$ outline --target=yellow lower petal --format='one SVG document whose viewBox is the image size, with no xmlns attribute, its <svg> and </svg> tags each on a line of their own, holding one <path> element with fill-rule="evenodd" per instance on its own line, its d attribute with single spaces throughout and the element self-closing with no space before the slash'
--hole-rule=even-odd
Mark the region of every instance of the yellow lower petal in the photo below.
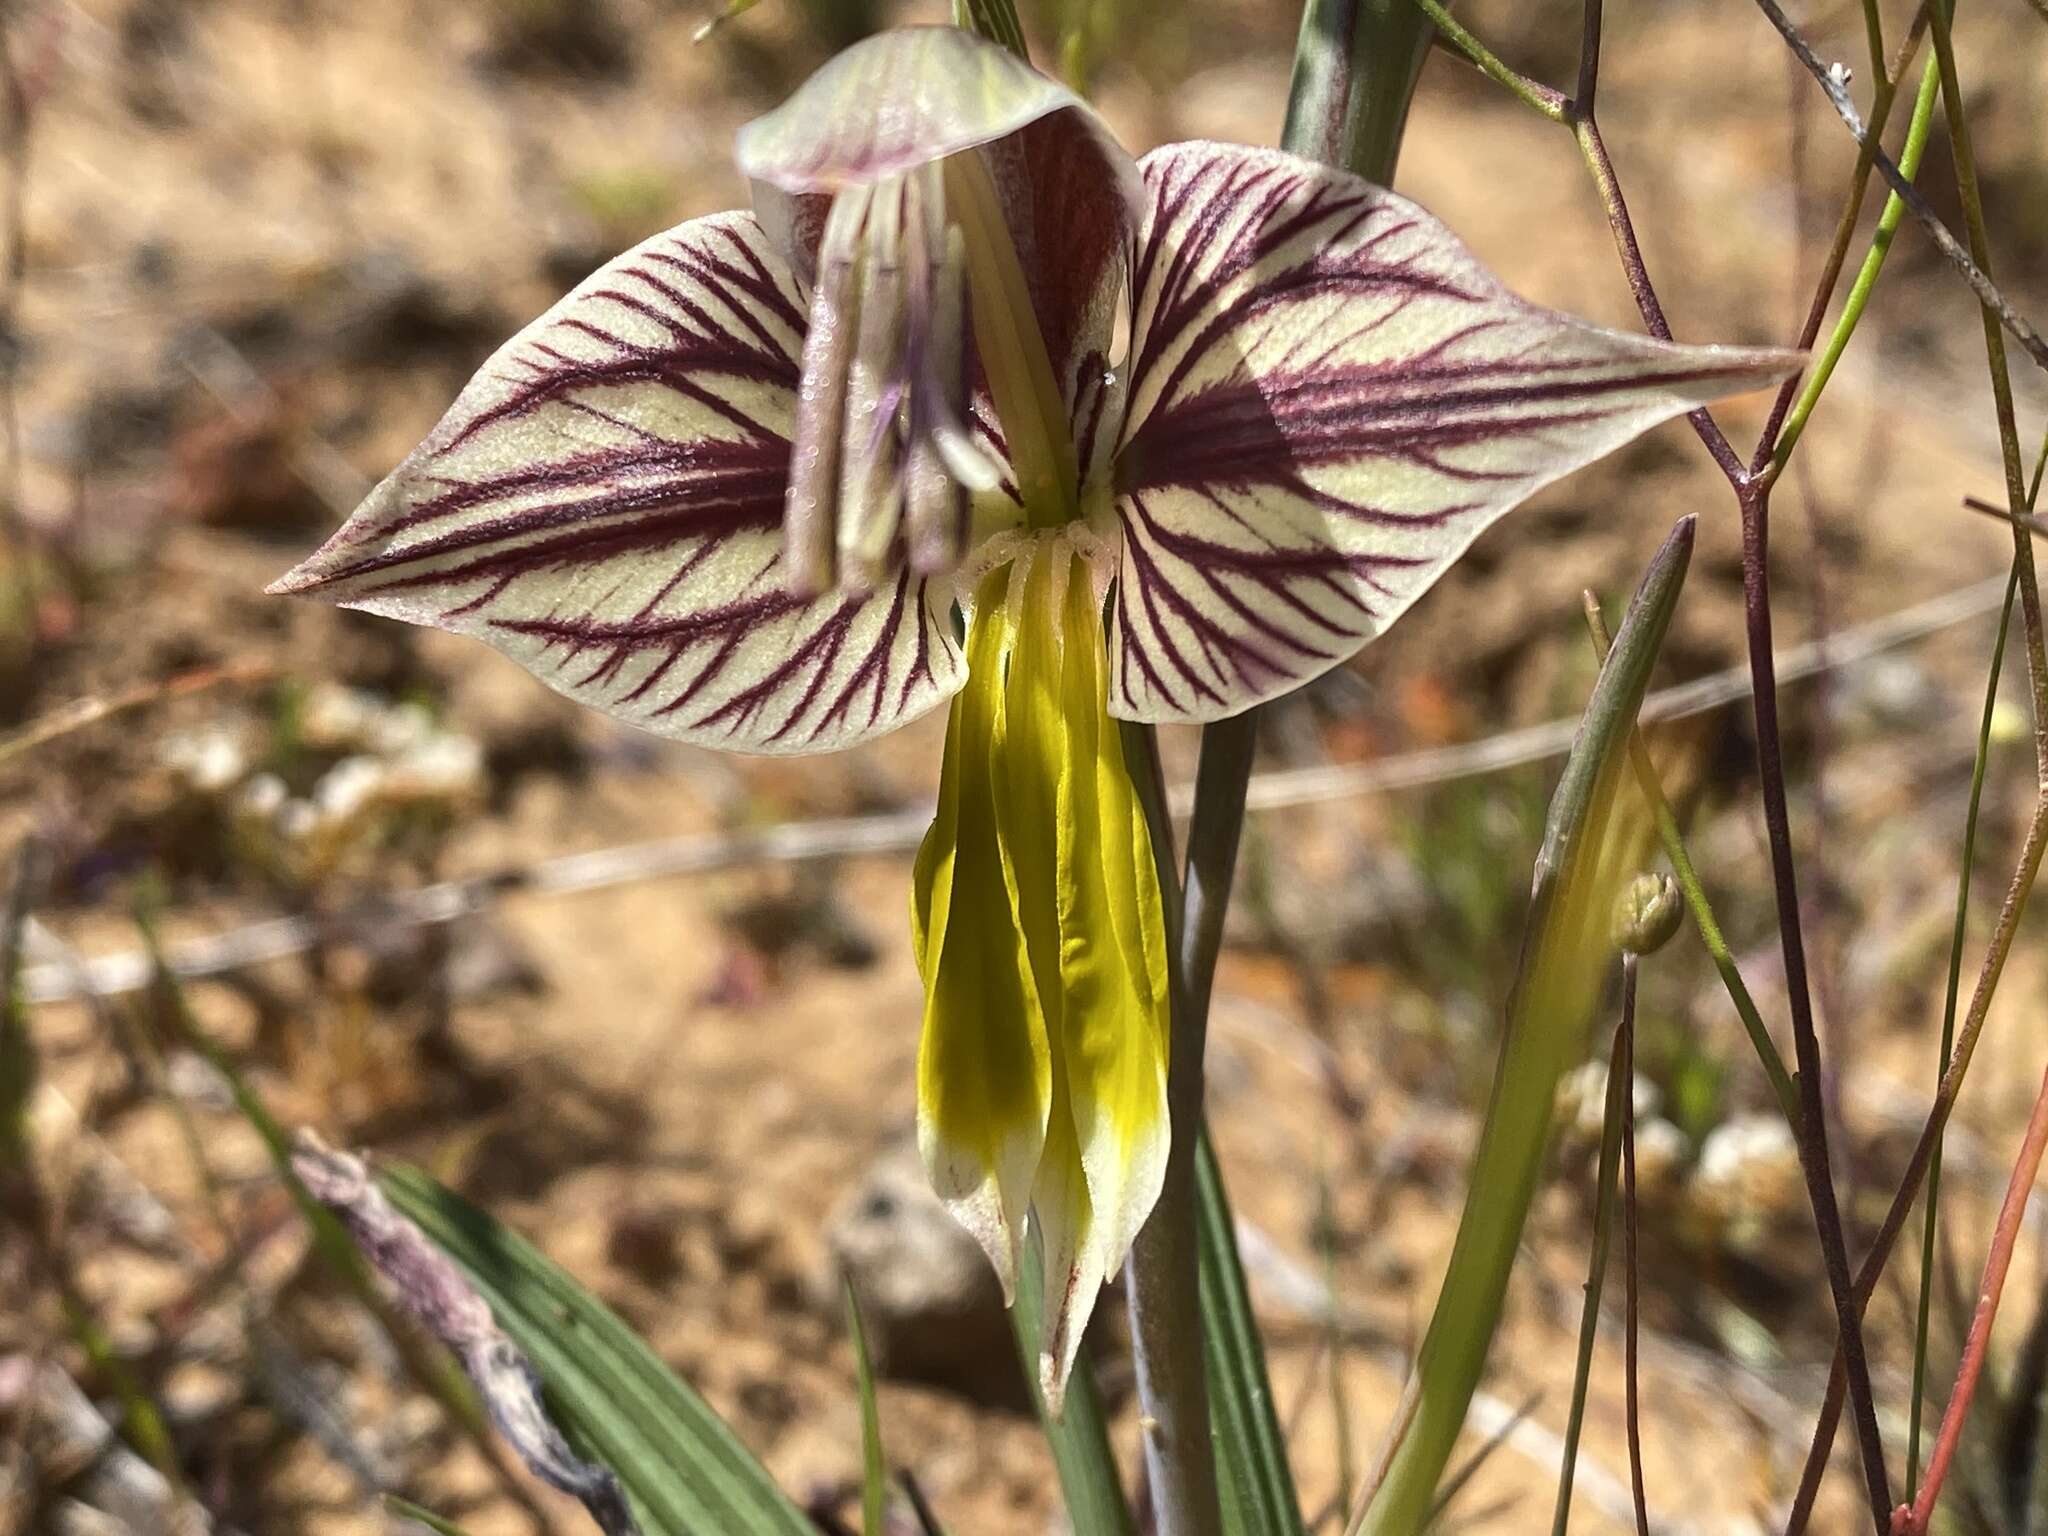
<svg viewBox="0 0 2048 1536">
<path fill-rule="evenodd" d="M 938 812 L 917 857 L 913 897 L 914 940 L 927 992 L 918 1068 L 920 1148 L 935 1190 L 988 1254 L 1008 1301 L 1013 1298 L 1026 1212 L 1041 1154 L 1052 1097 L 1052 1073 L 1044 1013 L 1020 934 L 1016 888 L 998 839 L 992 761 L 1002 733 L 1004 655 L 1011 646 L 1001 572 L 986 581 L 969 639 L 970 681 L 951 703 Z"/>
<path fill-rule="evenodd" d="M 1047 1265 L 1043 1372 L 1049 1402 L 1059 1399 L 1102 1284 L 1117 1271 L 1159 1194 L 1168 1142 L 1165 1090 L 1168 1021 L 1163 920 L 1149 838 L 1126 771 L 1119 730 L 1106 714 L 1106 661 L 1098 605 L 1085 568 L 1061 541 L 1048 541 L 1035 552 L 1016 603 L 1018 632 L 1008 668 L 1005 732 L 998 774 L 998 820 L 1006 856 L 1016 870 L 1027 941 L 1040 994 L 1051 1001 L 1045 1015 L 1056 1089 L 1033 1203 Z"/>
<path fill-rule="evenodd" d="M 1106 715 L 1106 655 L 1098 603 L 1087 568 L 1064 537 L 1045 538 L 981 585 L 969 639 L 969 682 L 953 703 L 938 816 L 918 860 L 914 917 L 928 1000 L 920 1068 L 920 1140 L 937 1189 L 989 1252 L 1008 1289 L 1015 1272 L 1021 1215 L 1027 1199 L 1042 1240 L 1046 1310 L 1040 1375 L 1047 1404 L 1055 1413 L 1102 1285 L 1116 1272 L 1158 1196 L 1166 1159 L 1167 971 L 1162 909 L 1148 834 L 1126 770 L 1118 726 Z"/>
</svg>

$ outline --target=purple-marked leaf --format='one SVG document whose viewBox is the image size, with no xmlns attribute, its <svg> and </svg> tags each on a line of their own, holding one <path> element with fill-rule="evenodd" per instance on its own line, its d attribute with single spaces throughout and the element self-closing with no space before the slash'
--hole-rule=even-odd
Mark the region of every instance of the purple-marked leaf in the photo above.
<svg viewBox="0 0 2048 1536">
<path fill-rule="evenodd" d="M 1129 719 L 1203 721 L 1227 716 L 1290 689 L 1342 661 L 1394 621 L 1488 525 L 1536 490 L 1671 416 L 1794 372 L 1802 356 L 1774 350 L 1680 346 L 1594 327 L 1512 296 L 1442 225 L 1412 203 L 1351 176 L 1278 152 L 1188 143 L 1153 152 L 1142 163 L 1150 201 L 1133 271 L 1133 340 L 1116 482 L 1124 539 L 1113 640 L 1112 711 Z"/>
<path fill-rule="evenodd" d="M 790 597 L 780 572 L 781 524 L 804 314 L 791 276 L 750 214 L 724 214 L 687 223 L 615 259 L 500 350 L 469 384 L 441 423 L 321 550 L 272 589 L 318 595 L 346 606 L 477 636 L 513 657 L 558 690 L 651 732 L 729 749 L 791 753 L 832 749 L 895 727 L 947 698 L 964 675 L 947 592 L 903 573 L 870 596 Z"/>
<path fill-rule="evenodd" d="M 953 154 L 980 148 L 988 159 L 1051 361 L 1071 407 L 1081 382 L 1103 371 L 1125 250 L 1143 200 L 1136 166 L 1085 101 L 994 43 L 952 27 L 908 27 L 879 34 L 839 54 L 778 108 L 742 128 L 736 152 L 740 169 L 754 184 L 757 210 L 793 266 L 810 282 L 829 195 L 853 186 L 869 185 Z"/>
</svg>

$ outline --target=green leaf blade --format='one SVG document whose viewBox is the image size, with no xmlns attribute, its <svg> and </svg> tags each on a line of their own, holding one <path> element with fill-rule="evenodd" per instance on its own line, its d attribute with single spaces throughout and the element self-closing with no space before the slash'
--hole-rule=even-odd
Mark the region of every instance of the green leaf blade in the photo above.
<svg viewBox="0 0 2048 1536">
<path fill-rule="evenodd" d="M 1206 1134 L 1197 1144 L 1196 1165 L 1202 1328 L 1212 1414 L 1212 1426 L 1225 1524 L 1230 1536 L 1305 1536 L 1305 1527 L 1275 1406 L 1265 1359 L 1235 1239 L 1234 1225 L 1219 1165 Z"/>
<path fill-rule="evenodd" d="M 887 1481 L 886 1461 L 882 1447 L 879 1411 L 871 1356 L 858 1301 L 850 1281 L 845 1286 L 845 1300 L 850 1338 L 853 1346 L 862 1425 L 863 1477 L 863 1536 L 884 1536 Z"/>
<path fill-rule="evenodd" d="M 1011 1315 L 1022 1364 L 1054 1461 L 1067 1514 L 1074 1531 L 1091 1536 L 1135 1536 L 1135 1527 L 1108 1434 L 1106 1412 L 1085 1351 L 1076 1361 L 1068 1382 L 1062 1415 L 1055 1419 L 1046 1413 L 1039 1387 L 1038 1363 L 1043 1332 L 1042 1270 L 1033 1236 L 1032 1251 L 1019 1269 L 1016 1300 Z"/>
<path fill-rule="evenodd" d="M 490 1305 L 499 1323 L 534 1363 L 565 1432 L 588 1447 L 618 1475 L 650 1536 L 695 1536 L 702 1530 L 741 1536 L 815 1536 L 814 1529 L 722 1419 L 604 1304 L 550 1260 L 494 1219 L 412 1168 L 381 1169 L 379 1182 L 394 1206 L 458 1264 Z"/>
</svg>

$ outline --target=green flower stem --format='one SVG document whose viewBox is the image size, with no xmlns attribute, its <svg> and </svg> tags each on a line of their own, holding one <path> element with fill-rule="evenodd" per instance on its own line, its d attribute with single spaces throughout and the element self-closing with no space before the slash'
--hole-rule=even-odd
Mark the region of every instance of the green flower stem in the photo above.
<svg viewBox="0 0 2048 1536">
<path fill-rule="evenodd" d="M 1798 1092 L 1734 959 L 1688 851 L 1641 732 L 1639 727 L 1630 733 L 1629 750 L 1633 774 L 1652 811 L 1659 837 L 1695 924 L 1764 1069 L 1779 1108 L 1796 1133 L 1799 1114 Z M 1586 618 L 1600 659 L 1604 662 L 1612 643 L 1597 601 L 1590 592 L 1586 596 Z"/>
<path fill-rule="evenodd" d="M 1173 1008 L 1168 1090 L 1172 1142 L 1161 1198 L 1131 1251 L 1128 1278 L 1138 1390 L 1146 1420 L 1145 1453 L 1162 1536 L 1214 1536 L 1223 1531 L 1200 1322 L 1197 1150 L 1203 1115 L 1203 1053 L 1214 974 L 1237 856 L 1257 730 L 1257 709 L 1205 726 L 1189 838 L 1185 896 L 1174 864 L 1172 828 L 1153 731 L 1139 724 L 1125 727 L 1125 754 L 1150 830 L 1167 922 Z M 1433 29 L 1404 0 L 1306 0 L 1282 146 L 1383 183 L 1391 180 L 1408 106 Z"/>
<path fill-rule="evenodd" d="M 1126 1272 L 1134 1363 L 1144 1420 L 1143 1450 L 1162 1536 L 1221 1536 L 1224 1530 L 1212 1441 L 1200 1312 L 1195 1150 L 1202 1119 L 1206 1006 L 1196 1007 L 1185 957 L 1198 946 L 1211 904 L 1220 911 L 1223 902 L 1196 901 L 1196 924 L 1190 925 L 1175 861 L 1172 825 L 1154 732 L 1144 725 L 1124 724 L 1125 758 L 1148 825 L 1165 918 L 1172 1020 L 1168 1089 L 1171 1141 L 1160 1198 L 1133 1245 Z M 1198 801 L 1191 836 L 1214 842 L 1219 833 L 1201 829 L 1220 820 L 1228 830 L 1230 861 L 1243 812 L 1243 780 L 1234 799 Z M 1227 898 L 1229 871 L 1226 864 L 1222 894 Z"/>
<path fill-rule="evenodd" d="M 1435 8 L 1428 17 L 1405 0 L 1305 0 L 1281 143 L 1290 152 L 1347 170 L 1383 185 L 1391 184 L 1411 98 L 1436 25 L 1457 26 Z"/>
</svg>

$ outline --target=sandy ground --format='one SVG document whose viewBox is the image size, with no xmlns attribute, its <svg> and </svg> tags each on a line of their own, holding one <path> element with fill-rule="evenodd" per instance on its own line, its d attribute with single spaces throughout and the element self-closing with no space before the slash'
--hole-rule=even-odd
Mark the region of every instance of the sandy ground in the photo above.
<svg viewBox="0 0 2048 1536">
<path fill-rule="evenodd" d="M 15 690 L 21 715 L 220 661 L 263 661 L 281 680 L 177 701 L 0 766 L 0 828 L 54 836 L 62 858 L 47 924 L 87 956 L 132 948 L 131 902 L 154 868 L 173 941 L 291 910 L 337 910 L 368 892 L 670 836 L 916 805 L 936 784 L 938 720 L 823 764 L 720 759 L 627 737 L 469 644 L 258 597 L 259 589 L 418 437 L 478 358 L 582 269 L 667 221 L 740 202 L 728 140 L 817 57 L 776 6 L 696 48 L 684 8 L 629 0 L 597 8 L 628 42 L 564 68 L 560 38 L 516 46 L 547 5 L 93 2 L 32 8 L 12 43 L 40 92 L 26 183 L 29 276 L 20 294 L 24 507 L 79 572 L 45 594 L 50 646 Z M 290 1123 L 422 1163 L 527 1233 L 644 1331 L 798 1496 L 845 1512 L 860 1436 L 827 1236 L 910 1125 L 919 989 L 907 941 L 907 859 L 883 855 L 807 874 L 758 867 L 501 904 L 485 936 L 513 971 L 437 1007 L 424 960 L 385 934 L 192 988 L 192 1003 Z M 1546 769 L 1469 790 L 1348 800 L 1259 821 L 1248 856 L 1272 894 L 1248 914 L 1219 979 L 1211 1103 L 1312 1514 L 1369 1465 L 1450 1246 L 1542 793 Z M 1979 620 L 1881 667 L 1788 695 L 1801 763 L 1825 743 L 1829 774 L 1797 787 L 1857 1222 L 1873 1224 L 1925 1097 L 1962 791 L 1989 628 Z M 1739 537 L 1727 491 L 1676 423 L 1512 518 L 1349 676 L 1273 721 L 1273 765 L 1362 757 L 1478 736 L 1574 710 L 1589 677 L 1576 606 L 1589 584 L 1616 601 L 1676 515 L 1701 514 L 1701 551 L 1665 664 L 1673 681 L 1739 656 Z M 237 1293 L 275 1319 L 300 1372 L 362 1442 L 391 1443 L 389 1482 L 484 1536 L 528 1523 L 381 1367 L 349 1307 L 311 1268 L 255 1141 L 202 1080 L 187 1095 L 233 1220 L 215 1231 L 172 1113 L 122 1092 L 107 1019 L 71 1003 L 32 1015 L 46 1082 L 37 1120 L 53 1189 L 125 1168 L 186 1234 L 184 1249 L 149 1254 L 79 1194 L 69 1239 L 85 1294 L 153 1370 L 191 1312 L 194 1265 L 247 1245 Z M 1781 341 L 1834 215 L 1848 143 L 1811 90 L 1800 95 L 1812 194 L 1797 199 L 1785 173 L 1792 80 L 1759 15 L 1676 3 L 1614 17 L 1602 110 L 1674 329 L 1685 339 Z M 1778 505 L 1782 641 L 1854 625 L 2002 570 L 2003 533 L 1954 507 L 2000 485 L 1968 298 L 1912 235 Z M 1649 1210 L 1643 1429 L 1652 1508 L 1672 1531 L 1749 1532 L 1787 1497 L 1825 1370 L 1828 1321 L 1796 1184 L 1742 1193 L 1767 1239 L 1743 1248 L 1679 1198 Z M 164 742 L 226 720 L 275 744 L 278 690 L 338 680 L 430 706 L 487 754 L 482 803 L 294 876 L 225 848 L 164 779 Z M 1446 58 L 1427 73 L 1398 179 L 1528 295 L 1620 325 L 1635 315 L 1573 146 Z M 1586 1258 L 1587 1173 L 1567 1152 L 1539 1200 L 1485 1393 L 1493 1424 L 1527 1410 L 1453 1506 L 1464 1529 L 1523 1532 L 1548 1518 Z M 192 1479 L 242 1529 L 334 1533 L 389 1529 L 359 1468 L 250 1382 L 246 1350 L 178 1367 L 159 1386 L 207 1428 Z M 1211 4 L 1104 76 L 1103 107 L 1131 144 L 1274 136 L 1292 27 L 1255 4 Z M 929 1385 L 884 1383 L 884 1430 L 952 1530 L 994 1536 L 1056 1529 L 1049 1463 L 1030 1420 Z M 1668 741 L 1699 793 L 1695 835 L 1767 1015 L 1783 1016 L 1742 718 L 1724 712 Z M 1970 1272 L 2035 1075 L 2041 960 L 2030 936 L 2001 994 L 1954 1164 L 1956 1262 Z M 2000 50 L 2012 9 L 1966 38 L 1991 188 L 2022 208 L 2042 184 L 2038 143 L 2048 49 Z M 1723 1065 L 1721 1119 L 1765 1102 L 1726 1003 L 1694 954 L 1650 968 L 1645 1023 Z M 1464 947 L 1441 907 L 1374 915 L 1388 848 L 1468 857 L 1502 922 Z M 1576 1530 L 1627 1530 L 1618 1328 L 1597 1349 Z M 1573 58 L 1543 18 L 1484 4 L 1472 24 L 1564 80 Z M 2022 750 L 1995 759 L 1985 864 L 2002 880 L 2027 782 Z M 1887 1400 L 1904 1403 L 1901 1290 L 1875 1301 Z M 0 1326 L 6 1351 L 44 1348 L 55 1314 L 39 1304 Z M 1806 18 L 1835 53 L 1858 57 L 1852 6 Z M 1857 1480 L 1841 1463 L 1819 1529 L 1852 1529 Z M 1132 1450 L 1128 1371 L 1111 1336 L 1100 1364 Z M 1326 1260 L 1349 1325 L 1336 1354 L 1316 1311 Z M 2043 274 L 2018 215 L 2006 269 Z M 1722 415 L 1738 444 L 1761 422 L 1754 399 Z M 1172 735 L 1168 763 L 1186 778 L 1194 742 Z M 1471 969 L 1431 972 L 1432 941 Z"/>
</svg>

